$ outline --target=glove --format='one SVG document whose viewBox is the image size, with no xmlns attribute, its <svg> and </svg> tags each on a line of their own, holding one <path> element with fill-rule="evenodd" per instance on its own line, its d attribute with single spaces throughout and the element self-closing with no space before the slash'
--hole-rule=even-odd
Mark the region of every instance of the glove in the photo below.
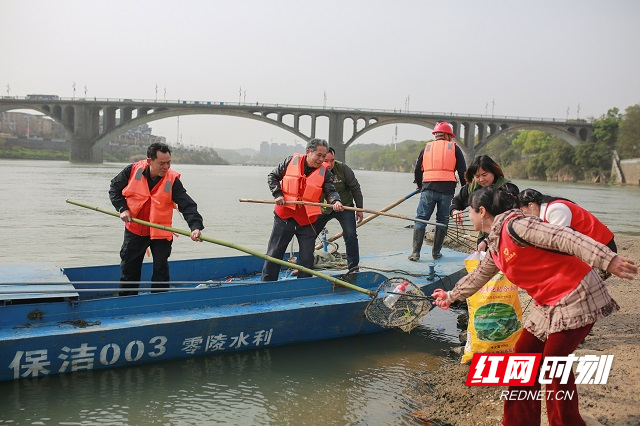
<svg viewBox="0 0 640 426">
<path fill-rule="evenodd" d="M 448 310 L 451 302 L 450 301 L 449 294 L 443 290 L 441 289 L 436 289 L 432 294 L 432 298 L 433 296 L 436 300 L 432 303 L 435 305 L 444 310 Z"/>
</svg>

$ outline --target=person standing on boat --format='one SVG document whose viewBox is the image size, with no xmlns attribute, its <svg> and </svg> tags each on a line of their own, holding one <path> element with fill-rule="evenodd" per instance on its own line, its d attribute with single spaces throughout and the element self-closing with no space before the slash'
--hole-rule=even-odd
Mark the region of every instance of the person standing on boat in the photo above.
<svg viewBox="0 0 640 426">
<path fill-rule="evenodd" d="M 341 199 L 332 182 L 332 174 L 323 163 L 329 148 L 326 139 L 311 139 L 306 146 L 306 155 L 296 154 L 287 158 L 268 174 L 268 185 L 275 199 L 274 216 L 274 222 L 266 254 L 277 259 L 283 259 L 288 245 L 295 235 L 299 246 L 299 255 L 298 264 L 311 269 L 313 267 L 316 233 L 312 225 L 321 213 L 321 207 L 296 204 L 285 204 L 286 201 L 304 201 L 317 203 L 324 197 L 328 203 L 333 205 L 333 210 L 339 212 L 343 211 Z M 262 281 L 277 281 L 281 268 L 279 264 L 265 261 L 262 271 Z M 301 271 L 297 275 L 300 279 L 311 275 Z"/>
<path fill-rule="evenodd" d="M 414 182 L 421 191 L 421 195 L 417 210 L 417 218 L 424 220 L 430 220 L 432 213 L 436 209 L 436 223 L 447 224 L 449 207 L 454 196 L 457 183 L 455 173 L 456 171 L 461 182 L 464 175 L 466 165 L 462 151 L 452 139 L 455 138 L 452 126 L 446 122 L 438 122 L 431 133 L 435 136 L 435 140 L 426 143 L 425 147 L 418 156 L 414 172 L 415 178 Z M 412 254 L 407 258 L 412 261 L 419 260 L 426 229 L 426 224 L 417 221 L 414 225 Z M 446 227 L 436 226 L 433 239 L 432 254 L 433 260 L 442 257 L 441 250 L 446 234 Z"/>
<path fill-rule="evenodd" d="M 476 157 L 467 169 L 464 175 L 466 183 L 452 200 L 450 208 L 450 214 L 458 223 L 462 223 L 462 211 L 469 207 L 469 201 L 472 193 L 477 190 L 492 185 L 505 190 L 517 197 L 519 190 L 517 186 L 504 177 L 504 174 L 500 166 L 490 157 L 486 155 L 481 155 Z M 477 239 L 478 251 L 486 251 L 486 233 L 480 232 Z"/>
<path fill-rule="evenodd" d="M 194 241 L 201 241 L 201 230 L 204 229 L 202 216 L 198 213 L 197 205 L 187 193 L 180 180 L 180 174 L 171 169 L 171 152 L 169 146 L 163 143 L 152 143 L 147 150 L 147 159 L 128 165 L 111 181 L 109 196 L 113 205 L 120 214 L 120 218 L 125 224 L 124 241 L 120 252 L 121 268 L 120 288 L 125 289 L 139 288 L 139 284 L 130 282 L 140 282 L 143 259 L 146 251 L 150 247 L 153 258 L 153 272 L 151 280 L 160 284 L 152 284 L 152 288 L 168 288 L 170 278 L 168 261 L 171 251 L 173 235 L 171 232 L 145 226 L 132 222 L 132 217 L 170 227 L 172 223 L 173 211 L 176 205 L 188 224 L 192 232 L 190 237 Z M 133 291 L 122 291 L 118 294 L 122 296 L 137 294 Z"/>
<path fill-rule="evenodd" d="M 639 270 L 632 260 L 618 255 L 603 244 L 568 227 L 553 225 L 533 216 L 526 216 L 517 208 L 517 199 L 512 193 L 489 185 L 473 193 L 470 202 L 470 219 L 477 231 L 488 232 L 488 254 L 480 262 L 477 268 L 459 281 L 451 291 L 437 290 L 431 295 L 436 298 L 434 304 L 445 309 L 455 300 L 464 300 L 480 290 L 497 272 L 502 271 L 507 278 L 529 294 L 535 303 L 524 323 L 524 329 L 515 346 L 515 353 L 540 353 L 544 357 L 565 357 L 573 353 L 592 328 L 596 321 L 619 310 L 619 306 L 611 297 L 600 275 L 592 267 L 603 269 L 623 279 L 633 279 Z M 561 384 L 562 376 L 552 377 L 545 390 L 551 393 L 546 400 L 549 425 L 586 425 L 579 413 L 579 407 L 574 376 L 570 371 L 567 384 Z M 538 397 L 517 400 L 505 399 L 502 425 L 541 425 L 541 402 Z M 535 393 L 540 391 L 540 382 L 536 379 L 533 386 L 509 386 L 508 393 L 520 392 Z M 570 398 L 556 398 L 556 395 L 575 395 Z M 557 368 L 566 367 L 562 361 Z"/>
<path fill-rule="evenodd" d="M 359 247 L 356 229 L 356 224 L 363 220 L 363 212 L 355 212 L 351 210 L 336 211 L 328 207 L 321 207 L 322 213 L 318 218 L 316 222 L 312 224 L 315 230 L 316 234 L 319 234 L 329 221 L 335 218 L 340 224 L 342 229 L 345 242 L 347 259 L 347 266 L 350 271 L 357 270 L 359 263 Z M 335 160 L 335 150 L 330 147 L 326 156 L 324 165 L 332 174 L 332 181 L 339 195 L 343 206 L 353 207 L 355 202 L 356 208 L 363 208 L 363 197 L 360 185 L 352 169 L 342 162 Z"/>
</svg>

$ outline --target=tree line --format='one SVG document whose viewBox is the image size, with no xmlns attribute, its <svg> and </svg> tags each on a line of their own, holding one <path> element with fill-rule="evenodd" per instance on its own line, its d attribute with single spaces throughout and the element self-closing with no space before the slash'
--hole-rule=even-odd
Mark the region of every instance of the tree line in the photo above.
<svg viewBox="0 0 640 426">
<path fill-rule="evenodd" d="M 508 133 L 498 136 L 475 154 L 487 154 L 501 165 L 507 176 L 514 179 L 565 181 L 592 180 L 600 176 L 609 177 L 612 164 L 612 151 L 616 150 L 621 159 L 640 158 L 640 105 L 632 105 L 622 113 L 617 108 L 613 108 L 598 118 L 592 118 L 593 132 L 590 138 L 575 147 L 558 137 L 542 131 L 532 130 Z M 424 148 L 425 141 L 408 140 L 396 145 L 355 144 L 346 151 L 346 161 L 353 169 L 361 169 L 406 172 L 412 172 L 420 150 Z"/>
<path fill-rule="evenodd" d="M 69 159 L 70 142 L 54 143 L 48 141 L 12 138 L 13 139 L 0 138 L 0 158 L 11 159 L 23 159 L 56 160 L 64 161 Z M 171 147 L 174 164 L 225 165 L 229 164 L 213 149 L 199 151 L 178 146 L 179 147 Z M 146 158 L 147 145 L 128 144 L 130 145 L 106 145 L 103 149 L 103 159 L 107 162 L 132 162 Z"/>
</svg>

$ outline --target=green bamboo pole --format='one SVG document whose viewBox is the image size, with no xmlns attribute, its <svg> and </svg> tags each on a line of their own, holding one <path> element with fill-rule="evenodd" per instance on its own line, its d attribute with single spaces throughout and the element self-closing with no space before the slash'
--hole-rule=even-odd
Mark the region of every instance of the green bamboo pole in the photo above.
<svg viewBox="0 0 640 426">
<path fill-rule="evenodd" d="M 228 242 L 207 237 L 200 235 L 201 240 L 220 245 L 246 253 L 269 261 L 275 263 L 313 275 L 331 282 L 351 289 L 366 294 L 374 299 L 377 293 L 336 278 L 305 267 L 266 255 L 250 249 Z M 154 223 L 134 218 L 132 218 L 132 221 L 139 224 L 155 228 L 190 237 L 191 232 Z M 96 211 L 116 217 L 120 217 L 119 213 L 88 205 L 67 199 L 66 202 L 74 205 Z"/>
<path fill-rule="evenodd" d="M 420 188 L 411 193 L 399 199 L 393 203 L 379 210 L 379 212 L 385 212 L 398 205 L 420 192 Z M 379 213 L 375 213 L 377 214 L 372 214 L 363 219 L 361 222 L 357 223 L 356 228 L 362 226 L 380 215 Z M 339 238 L 344 234 L 342 230 L 327 240 L 327 242 L 332 242 Z M 323 247 L 323 244 L 317 244 L 314 248 L 319 249 Z"/>
<path fill-rule="evenodd" d="M 114 288 L 74 289 L 52 288 L 48 289 L 44 288 L 34 289 L 28 288 L 36 284 L 24 285 L 24 288 L 0 288 L 0 294 L 32 294 L 66 293 L 99 292 L 109 292 L 111 293 L 124 291 L 121 287 Z M 196 288 L 144 288 L 142 289 L 136 289 L 136 291 L 165 292 L 169 290 L 172 291 L 190 291 L 201 290 Z M 69 285 L 68 281 L 66 285 Z"/>
<path fill-rule="evenodd" d="M 343 206 L 344 209 L 353 211 L 369 213 L 407 220 L 446 228 L 448 225 L 435 222 L 428 221 L 417 218 L 411 218 L 406 216 L 373 210 L 346 206 Z M 325 207 L 334 207 L 330 204 L 301 201 L 286 201 L 285 204 L 292 204 Z M 246 202 L 268 204 L 275 204 L 275 200 L 238 199 L 241 202 Z"/>
</svg>

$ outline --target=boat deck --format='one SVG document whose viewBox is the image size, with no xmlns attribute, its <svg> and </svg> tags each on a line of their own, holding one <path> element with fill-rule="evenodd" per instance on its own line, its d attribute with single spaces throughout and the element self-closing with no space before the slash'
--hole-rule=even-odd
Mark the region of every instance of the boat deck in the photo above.
<svg viewBox="0 0 640 426">
<path fill-rule="evenodd" d="M 51 265 L 25 264 L 23 265 L 0 265 L 0 302 L 39 300 L 75 300 L 98 297 L 113 296 L 115 292 L 109 294 L 106 289 L 119 287 L 119 265 L 61 268 Z M 464 259 L 467 254 L 446 249 L 442 249 L 443 257 L 434 261 L 429 254 L 423 252 L 431 249 L 428 245 L 423 251 L 421 260 L 416 262 L 407 260 L 410 251 L 395 251 L 362 255 L 360 263 L 360 272 L 376 272 L 388 278 L 401 277 L 428 291 L 433 287 L 451 288 L 460 277 L 464 275 Z M 216 286 L 237 283 L 254 284 L 260 282 L 260 276 L 263 260 L 253 256 L 233 256 L 235 257 L 171 261 L 172 287 L 182 289 L 203 285 Z M 140 294 L 146 294 L 152 271 L 152 264 L 146 261 L 143 265 L 142 281 L 140 287 Z M 317 271 L 347 281 L 352 281 L 346 269 L 323 269 Z M 293 270 L 283 267 L 280 273 L 279 281 L 295 280 L 296 276 Z M 25 291 L 27 285 L 29 292 Z"/>
<path fill-rule="evenodd" d="M 0 264 L 0 301 L 5 300 L 15 300 L 52 299 L 52 292 L 56 293 L 54 299 L 78 298 L 79 294 L 71 283 L 68 277 L 64 275 L 61 269 L 55 266 L 42 264 L 38 265 L 32 264 L 14 264 L 8 265 Z M 29 294 L 18 290 L 24 290 L 24 283 L 29 283 Z M 52 285 L 52 282 L 57 283 Z"/>
</svg>

